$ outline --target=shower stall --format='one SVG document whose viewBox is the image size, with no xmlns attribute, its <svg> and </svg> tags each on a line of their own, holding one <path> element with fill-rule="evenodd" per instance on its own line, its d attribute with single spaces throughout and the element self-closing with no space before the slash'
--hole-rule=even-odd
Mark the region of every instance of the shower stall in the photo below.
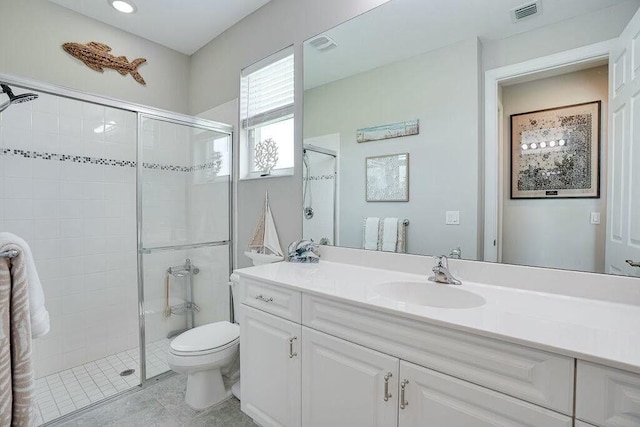
<svg viewBox="0 0 640 427">
<path fill-rule="evenodd" d="M 36 380 L 37 423 L 46 423 L 125 391 L 169 370 L 165 358 L 170 338 L 184 329 L 229 318 L 228 278 L 231 270 L 231 126 L 149 108 L 30 81 L 0 75 L 0 212 L 0 229 L 22 236 L 31 247 L 42 283 L 52 326 L 48 335 L 33 341 L 33 363 Z"/>
<path fill-rule="evenodd" d="M 303 238 L 324 245 L 336 245 L 337 230 L 336 215 L 337 187 L 337 155 L 335 151 L 322 147 L 305 144 L 303 151 L 303 205 L 302 209 L 303 221 Z"/>
</svg>

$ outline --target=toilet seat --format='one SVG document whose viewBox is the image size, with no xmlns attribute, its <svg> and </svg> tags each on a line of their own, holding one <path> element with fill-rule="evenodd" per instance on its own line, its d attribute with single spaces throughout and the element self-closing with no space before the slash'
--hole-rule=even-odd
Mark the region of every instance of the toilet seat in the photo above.
<svg viewBox="0 0 640 427">
<path fill-rule="evenodd" d="M 170 342 L 170 352 L 175 355 L 182 356 L 197 356 L 222 351 L 237 344 L 239 340 L 239 326 L 226 321 L 222 321 L 196 327 L 183 333 Z"/>
</svg>

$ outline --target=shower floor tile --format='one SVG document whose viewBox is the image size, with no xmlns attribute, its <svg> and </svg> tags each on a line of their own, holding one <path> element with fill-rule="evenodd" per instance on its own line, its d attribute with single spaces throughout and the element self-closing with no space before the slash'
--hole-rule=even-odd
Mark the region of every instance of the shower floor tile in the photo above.
<svg viewBox="0 0 640 427">
<path fill-rule="evenodd" d="M 140 384 L 139 369 L 139 348 L 134 348 L 60 372 L 39 378 L 35 380 L 36 407 L 36 421 L 38 425 L 48 422 Z M 166 354 L 170 344 L 170 339 L 162 339 L 146 345 L 147 359 L 147 377 L 151 378 L 169 370 L 166 360 Z M 134 373 L 128 376 L 119 376 L 125 369 L 135 369 Z"/>
</svg>

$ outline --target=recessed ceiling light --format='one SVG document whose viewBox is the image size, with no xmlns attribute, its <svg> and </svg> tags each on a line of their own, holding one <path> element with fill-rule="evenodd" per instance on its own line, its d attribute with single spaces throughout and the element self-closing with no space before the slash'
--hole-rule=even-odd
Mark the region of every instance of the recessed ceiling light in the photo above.
<svg viewBox="0 0 640 427">
<path fill-rule="evenodd" d="M 120 12 L 124 13 L 129 14 L 136 12 L 137 8 L 136 7 L 131 1 L 127 0 L 128 1 L 122 0 L 108 0 L 109 4 L 115 9 Z"/>
</svg>

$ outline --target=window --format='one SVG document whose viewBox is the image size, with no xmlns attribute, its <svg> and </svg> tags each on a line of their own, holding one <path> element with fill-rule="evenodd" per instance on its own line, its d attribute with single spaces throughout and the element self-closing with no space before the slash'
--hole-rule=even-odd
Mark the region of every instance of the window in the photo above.
<svg viewBox="0 0 640 427">
<path fill-rule="evenodd" d="M 269 57 L 243 70 L 241 74 L 241 92 L 240 111 L 241 129 L 240 178 L 251 178 L 269 175 L 293 175 L 294 157 L 294 63 L 293 48 L 288 48 Z"/>
</svg>

